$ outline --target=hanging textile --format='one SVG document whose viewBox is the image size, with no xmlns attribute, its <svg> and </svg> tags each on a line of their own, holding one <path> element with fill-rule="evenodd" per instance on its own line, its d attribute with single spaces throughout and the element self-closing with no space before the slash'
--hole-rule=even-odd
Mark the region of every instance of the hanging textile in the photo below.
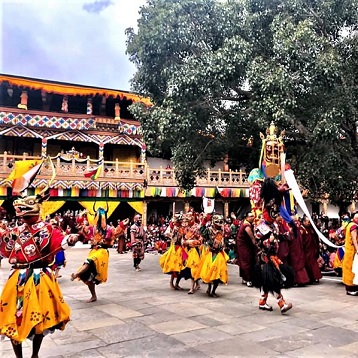
<svg viewBox="0 0 358 358">
<path fill-rule="evenodd" d="M 54 213 L 62 207 L 65 203 L 65 201 L 45 201 L 42 203 L 41 212 L 41 218 L 44 220 L 48 214 L 49 215 L 50 215 Z"/>
<path fill-rule="evenodd" d="M 136 94 L 127 92 L 123 92 L 115 90 L 106 89 L 89 87 L 77 85 L 71 85 L 58 83 L 54 83 L 44 82 L 40 80 L 27 79 L 23 78 L 19 78 L 14 76 L 4 75 L 0 75 L 0 82 L 6 81 L 14 85 L 26 87 L 37 90 L 43 90 L 47 92 L 54 93 L 62 95 L 69 95 L 76 96 L 74 95 L 87 96 L 94 96 L 99 93 L 107 97 L 111 96 L 123 98 L 124 97 L 135 102 L 139 101 L 149 106 L 152 105 L 150 99 L 146 97 L 142 97 Z"/>
<path fill-rule="evenodd" d="M 107 219 L 109 218 L 120 203 L 121 202 L 117 202 L 111 201 L 110 202 L 104 201 L 79 201 L 79 204 L 84 207 L 87 211 L 87 215 L 88 221 L 90 225 L 93 225 L 94 221 L 94 214 L 93 207 L 96 210 L 101 207 L 106 210 L 107 210 L 107 203 L 108 205 Z"/>
<path fill-rule="evenodd" d="M 142 215 L 143 215 L 143 202 L 141 201 L 136 201 L 132 202 L 128 201 L 127 203 L 138 213 Z"/>
</svg>

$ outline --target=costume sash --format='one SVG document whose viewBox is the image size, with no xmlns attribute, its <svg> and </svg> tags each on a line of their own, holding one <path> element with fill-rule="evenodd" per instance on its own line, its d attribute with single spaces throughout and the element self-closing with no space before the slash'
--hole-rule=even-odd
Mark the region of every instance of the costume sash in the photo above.
<svg viewBox="0 0 358 358">
<path fill-rule="evenodd" d="M 292 170 L 285 170 L 284 174 L 286 181 L 290 188 L 297 202 L 306 216 L 307 216 L 313 228 L 321 240 L 327 245 L 331 247 L 338 248 L 342 247 L 343 246 L 338 246 L 334 244 L 323 235 L 318 229 L 313 221 L 308 209 L 305 203 L 298 185 Z"/>
</svg>

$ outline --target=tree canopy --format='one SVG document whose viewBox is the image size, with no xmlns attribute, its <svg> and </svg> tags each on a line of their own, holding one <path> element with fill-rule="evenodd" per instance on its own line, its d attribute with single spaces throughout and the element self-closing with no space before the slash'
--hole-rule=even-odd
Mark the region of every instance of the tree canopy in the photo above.
<svg viewBox="0 0 358 358">
<path fill-rule="evenodd" d="M 317 197 L 327 192 L 333 202 L 351 201 L 357 186 L 358 150 L 358 32 L 358 0 L 147 0 L 147 4 L 141 8 L 137 32 L 127 28 L 127 53 L 138 68 L 131 83 L 134 90 L 151 98 L 153 106 L 149 107 L 139 104 L 132 105 L 131 110 L 141 123 L 146 144 L 153 155 L 169 151 L 175 167 L 175 171 L 180 187 L 187 189 L 195 185 L 195 178 L 203 173 L 205 160 L 219 161 L 228 153 L 230 166 L 233 170 L 243 166 L 250 169 L 258 165 L 260 147 L 259 134 L 273 121 L 281 131 L 285 129 L 287 159 L 301 184 Z"/>
</svg>

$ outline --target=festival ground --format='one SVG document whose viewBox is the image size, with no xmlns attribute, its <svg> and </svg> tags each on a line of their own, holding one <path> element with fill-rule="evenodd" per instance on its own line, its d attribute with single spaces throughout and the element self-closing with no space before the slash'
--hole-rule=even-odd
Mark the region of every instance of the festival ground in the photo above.
<svg viewBox="0 0 358 358">
<path fill-rule="evenodd" d="M 76 270 L 88 254 L 88 248 L 77 247 L 67 250 L 67 265 L 61 272 L 60 284 L 65 298 L 72 310 L 72 320 L 63 331 L 45 337 L 40 353 L 41 358 L 55 358 L 66 357 L 77 358 L 104 357 L 108 358 L 129 357 L 286 357 L 358 357 L 358 297 L 347 296 L 339 278 L 325 277 L 319 285 L 291 289 L 283 292 L 286 300 L 293 303 L 293 309 L 283 316 L 280 312 L 273 297 L 269 297 L 268 303 L 274 306 L 274 312 L 259 311 L 258 306 L 259 293 L 257 289 L 247 287 L 241 284 L 236 265 L 229 265 L 230 280 L 228 286 L 218 286 L 219 298 L 212 298 L 205 295 L 206 285 L 202 284 L 201 289 L 193 295 L 188 295 L 189 282 L 180 282 L 185 291 L 173 291 L 169 289 L 169 276 L 162 274 L 158 263 L 159 255 L 147 254 L 141 266 L 142 272 L 135 272 L 130 253 L 121 255 L 111 248 L 108 283 L 97 286 L 98 301 L 90 304 L 84 302 L 90 297 L 88 289 L 82 282 L 70 282 L 70 274 Z M 0 343 L 0 357 L 5 358 L 14 357 L 10 342 L 6 339 Z M 8 275 L 9 264 L 3 260 L 0 276 L 0 291 Z M 25 341 L 24 346 L 24 357 L 30 357 L 30 341 Z"/>
</svg>

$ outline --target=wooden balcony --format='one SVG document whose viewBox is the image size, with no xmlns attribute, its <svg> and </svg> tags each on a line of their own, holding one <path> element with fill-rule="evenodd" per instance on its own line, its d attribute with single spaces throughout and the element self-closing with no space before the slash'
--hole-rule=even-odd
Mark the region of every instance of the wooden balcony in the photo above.
<svg viewBox="0 0 358 358">
<path fill-rule="evenodd" d="M 177 184 L 174 173 L 174 169 L 169 169 L 161 167 L 157 168 L 151 168 L 145 163 L 123 162 L 117 161 L 104 161 L 102 168 L 97 180 L 101 182 L 126 183 L 145 183 L 149 186 L 168 186 L 175 187 Z M 85 174 L 97 168 L 100 162 L 98 159 L 70 157 L 59 153 L 56 157 L 51 158 L 54 164 L 56 171 L 56 179 L 70 181 L 91 181 L 91 179 L 85 177 Z M 248 188 L 247 176 L 245 172 L 241 171 L 225 171 L 208 169 L 205 177 L 197 178 L 197 186 L 204 187 Z M 14 168 L 14 162 L 20 160 L 41 160 L 41 156 L 14 155 L 4 152 L 4 154 L 0 154 L 0 182 L 4 182 Z M 38 177 L 40 179 L 50 177 L 52 173 L 49 164 L 45 162 Z"/>
</svg>

